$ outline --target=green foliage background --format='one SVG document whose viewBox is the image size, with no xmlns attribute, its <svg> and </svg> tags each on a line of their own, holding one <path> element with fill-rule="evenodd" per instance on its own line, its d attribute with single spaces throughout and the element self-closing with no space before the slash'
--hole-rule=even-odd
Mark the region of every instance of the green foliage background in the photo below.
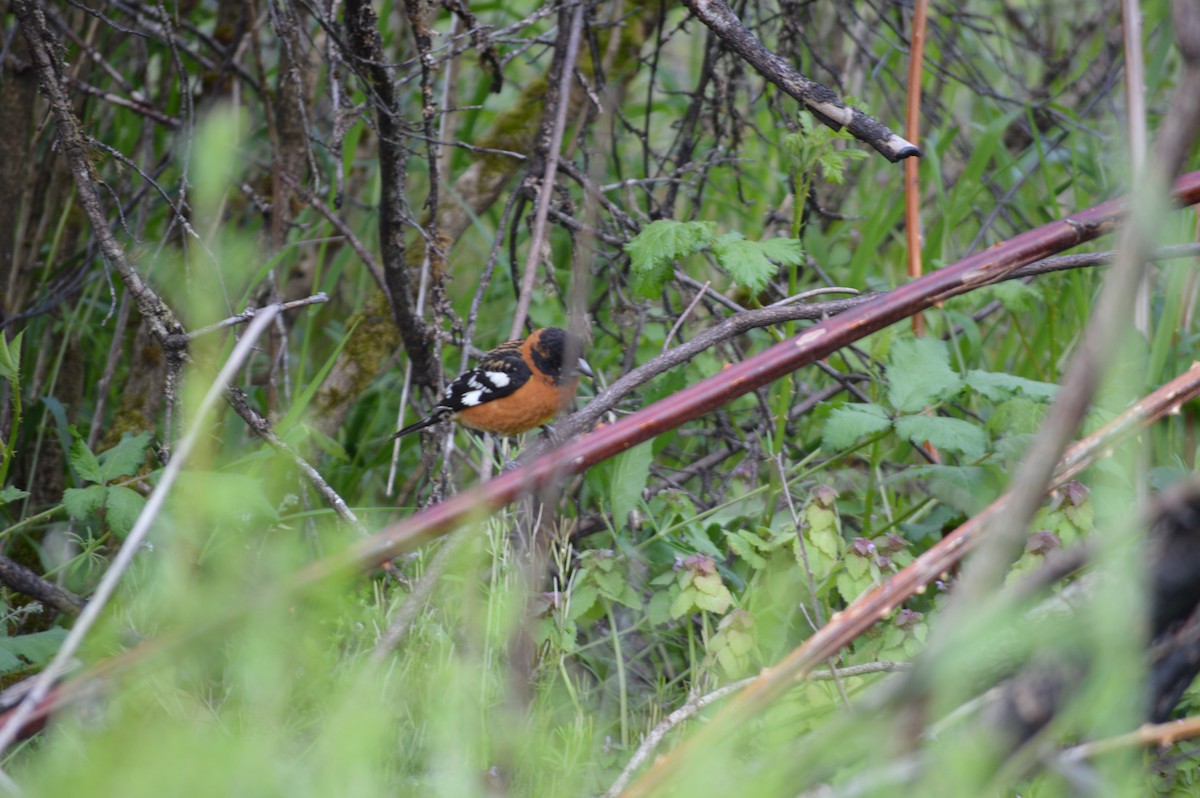
<svg viewBox="0 0 1200 798">
<path fill-rule="evenodd" d="M 1085 269 L 975 291 L 928 314 L 930 337 L 917 340 L 900 324 L 684 427 L 630 450 L 569 483 L 538 529 L 543 560 L 529 556 L 533 523 L 526 505 L 498 512 L 397 560 L 394 570 L 284 590 L 304 566 L 357 540 L 283 456 L 253 436 L 228 408 L 202 419 L 194 409 L 234 344 L 227 330 L 196 338 L 171 420 L 142 374 L 161 368 L 121 287 L 96 254 L 51 136 L 29 134 L 22 203 L 5 309 L 0 530 L 8 555 L 82 596 L 89 594 L 132 524 L 181 430 L 201 424 L 204 439 L 83 656 L 82 669 L 153 640 L 136 662 L 57 715 L 49 730 L 8 753 L 3 766 L 29 795 L 597 795 L 609 790 L 649 732 L 687 703 L 771 666 L 836 614 L 999 495 L 1042 417 L 1089 314 L 1101 275 Z M 237 381 L 283 439 L 308 458 L 371 531 L 504 467 L 523 444 L 493 450 L 461 431 L 450 455 L 441 436 L 390 446 L 405 369 L 371 276 L 344 237 L 347 229 L 378 255 L 379 148 L 366 85 L 329 56 L 343 29 L 305 4 L 249 3 L 248 35 L 231 37 L 224 2 L 170 5 L 171 39 L 153 11 L 119 3 L 99 15 L 66 5 L 52 12 L 78 81 L 74 95 L 120 236 L 143 274 L 194 331 L 263 301 L 326 292 L 329 302 L 296 310 Z M 589 361 L 604 384 L 733 313 L 825 286 L 884 291 L 904 281 L 902 168 L 817 124 L 726 51 L 701 89 L 707 33 L 682 7 L 598 4 L 589 9 L 593 52 L 615 35 L 613 79 L 574 115 L 567 157 L 606 197 L 593 214 L 578 181 L 565 181 L 559 209 L 589 226 L 556 225 L 531 312 L 535 325 L 566 324 L 569 290 L 584 294 Z M 1069 794 L 1071 775 L 1000 762 L 967 705 L 1032 652 L 1074 650 L 1097 663 L 1048 735 L 1054 745 L 1110 737 L 1140 724 L 1139 578 L 1132 509 L 1145 487 L 1169 484 L 1196 467 L 1195 408 L 1184 407 L 1047 502 L 1008 584 L 1039 568 L 1050 548 L 1099 540 L 1111 581 L 1069 624 L 1034 624 L 1024 603 L 957 630 L 925 671 L 917 719 L 877 708 L 894 670 L 923 652 L 956 575 L 948 574 L 876 625 L 829 667 L 851 669 L 835 680 L 806 680 L 715 749 L 694 752 L 677 794 L 796 795 L 826 783 L 851 795 L 896 790 L 888 765 L 924 765 L 905 785 L 920 795 Z M 1104 33 L 1120 19 L 1116 6 L 1028 8 L 989 2 L 936 10 L 928 48 L 921 174 L 925 264 L 931 269 L 1128 188 L 1117 49 Z M 764 42 L 895 128 L 901 117 L 909 9 L 864 3 L 740 7 Z M 496 137 L 535 126 L 557 20 L 550 6 L 472 3 L 504 59 L 502 92 L 489 94 L 475 43 L 451 36 L 448 10 L 427 12 L 439 39 L 466 48 L 439 64 L 458 94 L 448 141 L 501 149 Z M 492 203 L 452 242 L 426 311 L 446 376 L 461 370 L 467 343 L 484 349 L 506 337 L 529 232 Z M 1174 260 L 1156 267 L 1151 338 L 1127 335 L 1084 432 L 1187 367 L 1197 356 L 1194 265 Z M 280 97 L 289 78 L 277 26 L 294 13 L 304 33 L 305 185 L 346 227 L 278 188 Z M 1097 759 L 1098 794 L 1195 794 L 1196 764 L 1186 741 L 1160 757 L 1122 750 Z M 12 682 L 46 664 L 71 620 L 5 590 L 0 671 Z M 790 323 L 730 340 L 647 384 L 618 408 L 627 414 L 803 328 Z M 1178 75 L 1165 2 L 1144 3 L 1147 108 L 1156 127 Z M 419 63 L 403 8 L 380 4 L 380 32 L 415 135 L 421 111 Z M 440 202 L 465 204 L 452 181 L 474 166 L 500 168 L 469 147 L 445 148 Z M 426 142 L 413 135 L 406 200 L 414 223 L 430 191 Z M 437 580 L 396 646 L 375 650 L 422 580 Z M 1194 240 L 1193 212 L 1161 219 L 1159 244 Z M 179 126 L 81 90 L 83 83 L 147 102 Z M 657 753 L 672 752 L 721 702 L 667 732 Z M 225 40 L 240 41 L 233 78 L 213 66 Z M 676 270 L 725 297 L 698 304 Z M 119 77 L 86 60 L 95 51 L 134 68 Z M 838 385 L 831 371 L 858 387 L 808 407 L 804 401 Z M 291 205 L 280 237 L 262 204 Z M 677 160 L 687 125 L 695 125 L 692 158 Z M 393 456 L 399 500 L 385 490 Z M 111 20 L 155 35 L 124 37 Z M 496 275 L 479 289 L 494 250 Z"/>
</svg>

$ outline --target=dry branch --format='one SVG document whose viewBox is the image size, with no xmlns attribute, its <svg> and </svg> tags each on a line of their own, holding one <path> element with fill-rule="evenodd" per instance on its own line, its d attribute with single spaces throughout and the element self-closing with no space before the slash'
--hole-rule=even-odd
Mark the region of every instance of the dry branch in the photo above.
<svg viewBox="0 0 1200 798">
<path fill-rule="evenodd" d="M 805 106 L 823 123 L 837 130 L 844 128 L 893 162 L 920 155 L 919 148 L 858 109 L 847 105 L 829 88 L 804 76 L 782 58 L 771 51 L 745 28 L 733 10 L 722 0 L 683 0 L 693 14 L 762 75 Z"/>
<path fill-rule="evenodd" d="M 855 600 L 778 664 L 765 670 L 711 722 L 672 754 L 660 760 L 622 796 L 629 798 L 647 795 L 667 784 L 675 772 L 692 756 L 724 738 L 746 720 L 769 705 L 819 663 L 826 661 L 922 588 L 962 561 L 986 536 L 982 534 L 992 520 L 1003 515 L 1010 500 L 1008 492 L 944 538 L 880 586 Z M 1170 413 L 1200 395 L 1200 363 L 1136 403 L 1102 429 L 1071 446 L 1060 461 L 1047 491 L 1072 479 L 1097 460 L 1119 440 Z"/>
<path fill-rule="evenodd" d="M 519 468 L 394 524 L 343 553 L 307 568 L 304 580 L 320 580 L 337 571 L 370 568 L 453 528 L 470 514 L 498 509 L 517 498 L 593 465 L 703 415 L 739 397 L 935 303 L 1008 278 L 1018 269 L 1046 256 L 1112 231 L 1126 212 L 1125 199 L 1116 199 L 1039 227 L 893 290 L 883 299 L 863 303 L 834 318 L 820 322 L 805 331 L 715 375 L 604 428 L 581 437 Z M 1200 200 L 1200 172 L 1191 172 L 1175 184 L 1176 202 L 1187 206 Z M 580 432 L 590 411 L 586 408 L 562 424 L 561 431 L 568 435 Z"/>
</svg>

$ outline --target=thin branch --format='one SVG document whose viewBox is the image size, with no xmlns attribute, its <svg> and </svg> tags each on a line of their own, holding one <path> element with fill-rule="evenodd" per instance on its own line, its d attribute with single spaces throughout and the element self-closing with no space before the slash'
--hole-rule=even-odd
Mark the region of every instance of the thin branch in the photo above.
<svg viewBox="0 0 1200 798">
<path fill-rule="evenodd" d="M 671 730 L 693 717 L 706 707 L 742 689 L 754 681 L 753 677 L 725 685 L 707 694 L 695 694 L 681 707 L 673 712 L 652 729 L 632 756 L 620 775 L 601 798 L 614 798 L 625 788 L 632 776 L 644 763 Z M 814 670 L 804 678 L 811 681 L 823 681 L 882 673 L 902 672 L 910 669 L 912 664 L 905 662 L 880 661 L 835 669 Z"/>
<path fill-rule="evenodd" d="M 263 309 L 250 307 L 238 314 L 213 324 L 186 333 L 187 340 L 191 341 L 208 333 L 246 323 L 262 312 Z M 323 291 L 319 293 L 297 300 L 271 305 L 278 313 L 328 301 L 328 297 Z"/>
<path fill-rule="evenodd" d="M 190 453 L 207 428 L 207 416 L 226 387 L 251 353 L 258 338 L 269 326 L 279 311 L 269 306 L 252 321 L 198 406 L 192 427 L 179 443 L 171 460 L 163 470 L 158 482 L 88 603 L 51 661 L 28 694 L 0 727 L 0 753 L 7 750 L 71 660 L 113 595 L 121 578 L 139 549 Z"/>
<path fill-rule="evenodd" d="M 856 138 L 874 148 L 892 162 L 920 155 L 919 148 L 855 107 L 846 105 L 831 89 L 804 76 L 782 58 L 769 50 L 743 26 L 736 13 L 722 0 L 683 0 L 685 6 L 728 46 L 744 58 L 754 69 L 795 99 L 801 102 L 823 123 L 837 130 L 845 128 Z"/>
<path fill-rule="evenodd" d="M 537 203 L 527 258 L 510 335 L 514 339 L 520 337 L 529 309 L 535 280 L 542 257 L 549 206 L 552 199 L 568 111 L 570 106 L 569 99 L 582 32 L 584 5 L 580 3 L 573 7 L 564 56 L 557 65 L 560 71 L 560 77 L 557 95 L 555 99 L 553 125 L 543 153 L 546 161 Z M 547 97 L 547 113 L 551 98 Z"/>
<path fill-rule="evenodd" d="M 983 541 L 991 521 L 1007 513 L 1011 495 L 1006 493 L 944 538 L 882 584 L 859 597 L 778 664 L 766 669 L 714 719 L 667 758 L 662 758 L 628 790 L 621 794 L 627 798 L 649 795 L 669 783 L 674 773 L 769 705 L 820 662 L 828 659 L 927 585 L 960 562 Z M 1200 394 L 1200 363 L 1138 402 L 1099 431 L 1069 447 L 1058 465 L 1048 490 L 1071 479 L 1092 464 L 1121 439 L 1154 422 Z"/>
</svg>

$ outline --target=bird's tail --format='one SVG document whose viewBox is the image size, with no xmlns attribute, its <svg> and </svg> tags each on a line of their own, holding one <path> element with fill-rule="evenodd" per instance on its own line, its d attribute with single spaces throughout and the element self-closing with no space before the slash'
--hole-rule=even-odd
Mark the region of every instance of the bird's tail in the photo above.
<svg viewBox="0 0 1200 798">
<path fill-rule="evenodd" d="M 446 418 L 449 412 L 441 409 L 438 409 L 426 417 L 412 424 L 401 429 L 390 436 L 389 440 L 394 440 L 408 434 L 434 425 L 440 422 Z"/>
</svg>

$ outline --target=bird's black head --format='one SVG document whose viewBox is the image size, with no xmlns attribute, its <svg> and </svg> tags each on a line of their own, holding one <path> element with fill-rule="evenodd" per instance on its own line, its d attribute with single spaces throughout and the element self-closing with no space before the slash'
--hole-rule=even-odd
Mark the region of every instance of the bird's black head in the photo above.
<svg viewBox="0 0 1200 798">
<path fill-rule="evenodd" d="M 556 383 L 576 377 L 580 373 L 589 373 L 582 359 L 583 344 L 578 336 L 556 327 L 548 327 L 538 331 L 530 338 L 530 356 L 538 369 Z"/>
</svg>

